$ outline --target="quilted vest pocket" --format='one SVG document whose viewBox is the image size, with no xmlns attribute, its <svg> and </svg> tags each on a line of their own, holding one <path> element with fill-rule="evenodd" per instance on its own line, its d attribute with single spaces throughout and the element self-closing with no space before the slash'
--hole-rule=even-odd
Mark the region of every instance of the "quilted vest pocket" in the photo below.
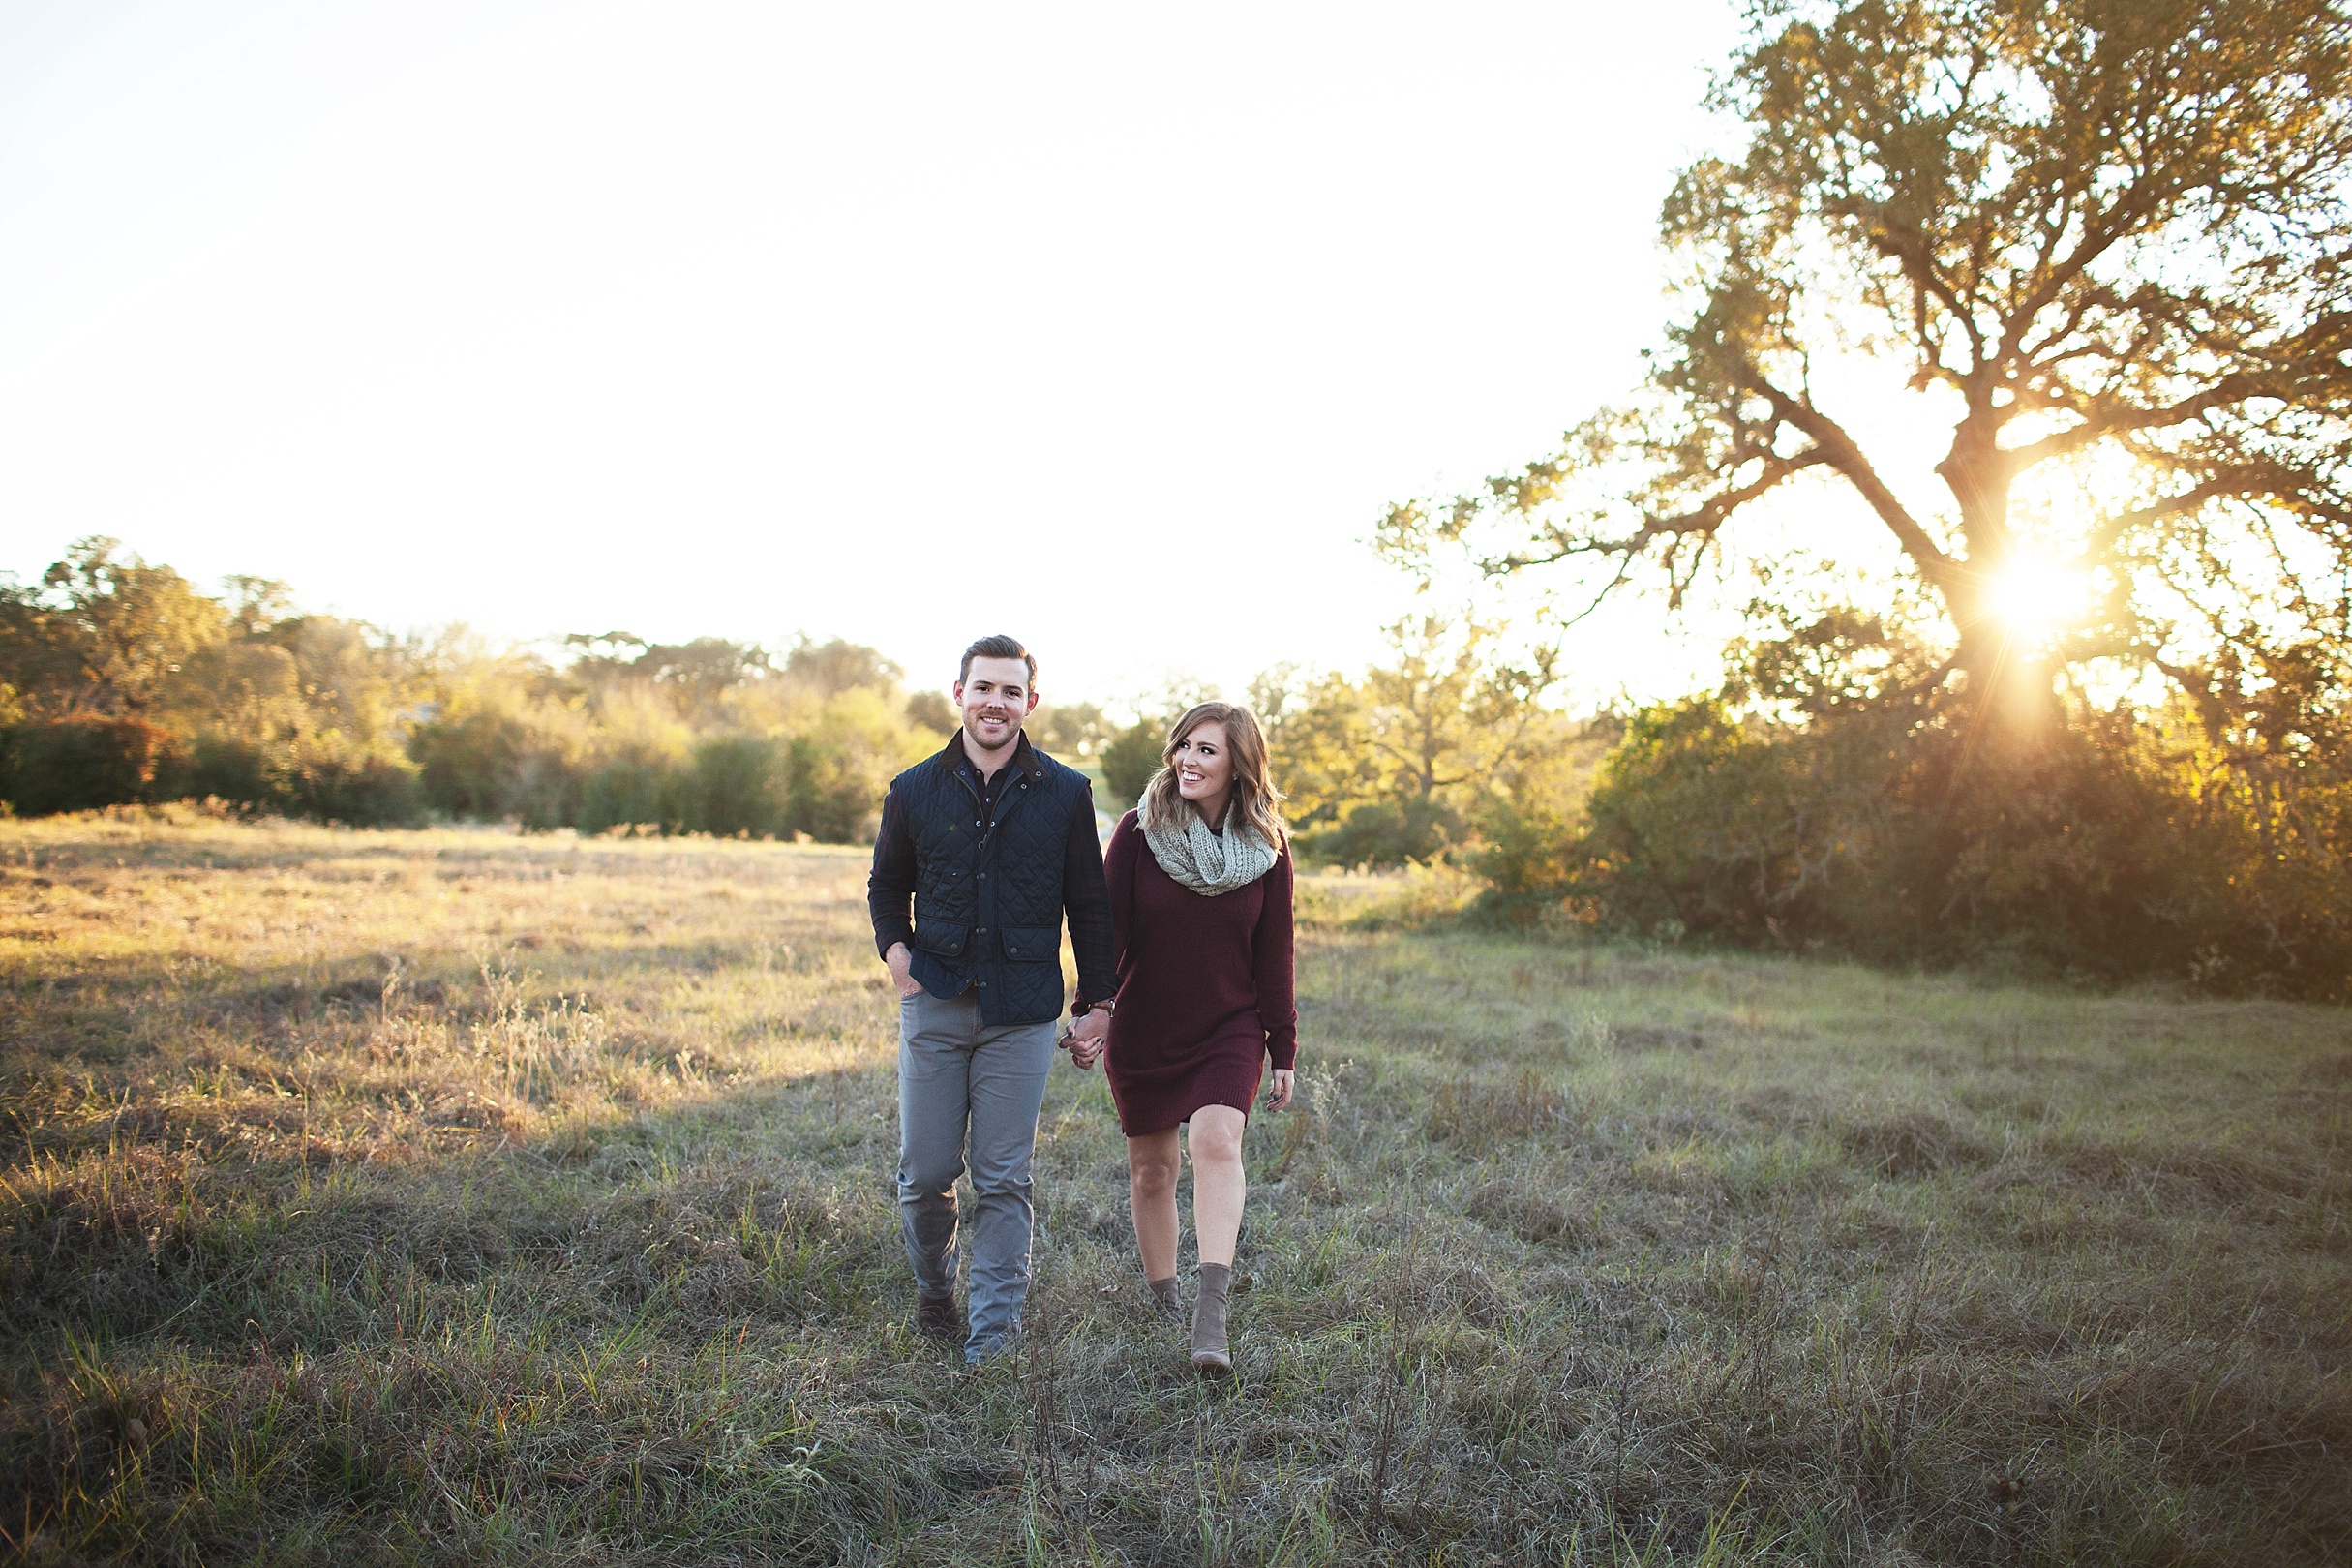
<svg viewBox="0 0 2352 1568">
<path fill-rule="evenodd" d="M 1060 946 L 1060 924 L 1009 926 L 1003 928 L 1002 937 L 1005 955 L 1008 960 L 1021 962 L 1042 962 L 1058 960 Z"/>
<path fill-rule="evenodd" d="M 916 925 L 913 947 L 944 958 L 953 958 L 962 954 L 969 940 L 971 931 L 971 923 L 935 920 L 923 920 L 919 917 Z"/>
</svg>

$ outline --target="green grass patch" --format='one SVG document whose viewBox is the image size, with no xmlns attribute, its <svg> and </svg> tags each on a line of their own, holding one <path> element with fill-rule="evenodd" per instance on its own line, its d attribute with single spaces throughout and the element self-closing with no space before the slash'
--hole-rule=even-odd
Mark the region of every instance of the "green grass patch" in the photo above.
<svg viewBox="0 0 2352 1568">
<path fill-rule="evenodd" d="M 894 1015 L 864 930 L 860 854 L 777 845 L 65 819 L 0 825 L 0 1522 L 8 1548 L 37 1562 L 569 1562 L 2328 1563 L 2351 1553 L 2352 1021 L 2341 1010 L 2039 992 L 1824 965 L 1503 937 L 1448 924 L 1429 879 L 1310 878 L 1301 965 L 1304 1106 L 1253 1126 L 1232 1381 L 1203 1384 L 1143 1308 L 1126 1215 L 1123 1153 L 1101 1078 L 1057 1066 L 1040 1137 L 1038 1282 L 1020 1353 L 973 1376 L 916 1336 L 892 1205 Z"/>
</svg>

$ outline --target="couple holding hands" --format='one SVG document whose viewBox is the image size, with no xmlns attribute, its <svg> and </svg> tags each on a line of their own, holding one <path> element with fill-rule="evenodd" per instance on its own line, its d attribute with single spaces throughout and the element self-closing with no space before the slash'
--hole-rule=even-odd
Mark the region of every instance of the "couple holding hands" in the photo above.
<svg viewBox="0 0 2352 1568">
<path fill-rule="evenodd" d="M 1128 1146 L 1132 1219 L 1152 1310 L 1172 1323 L 1184 1317 L 1177 1281 L 1179 1129 L 1189 1125 L 1199 1269 L 1191 1324 L 1191 1361 L 1205 1371 L 1228 1371 L 1227 1294 L 1246 1193 L 1242 1139 L 1269 1060 L 1272 1110 L 1290 1103 L 1297 1047 L 1292 967 L 1292 867 L 1259 727 L 1248 709 L 1217 702 L 1193 706 L 1172 727 L 1158 773 L 1101 849 L 1088 779 L 1033 748 L 1020 728 L 1037 704 L 1035 660 L 1015 639 L 995 635 L 970 645 L 953 690 L 962 725 L 946 748 L 894 778 L 882 812 L 868 891 L 876 942 L 901 994 L 899 1215 L 918 1291 L 916 1324 L 925 1335 L 963 1342 L 967 1364 L 1005 1349 L 1017 1330 L 1029 1283 L 1033 1223 L 1031 1163 L 1047 1073 L 1057 1043 L 1084 1070 L 1102 1062 Z M 955 1297 L 959 1217 L 955 1183 L 968 1169 L 972 1188 L 968 1314 Z M 1065 916 L 1079 972 L 1069 1032 L 1056 1039 L 1064 995 L 1059 954 Z"/>
</svg>

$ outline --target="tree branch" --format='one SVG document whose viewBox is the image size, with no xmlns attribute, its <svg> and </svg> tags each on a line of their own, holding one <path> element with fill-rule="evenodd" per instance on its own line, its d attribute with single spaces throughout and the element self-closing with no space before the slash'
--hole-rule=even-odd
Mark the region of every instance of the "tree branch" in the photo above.
<svg viewBox="0 0 2352 1568">
<path fill-rule="evenodd" d="M 2085 423 L 2024 446 L 2004 450 L 2012 473 L 2021 473 L 2044 461 L 2072 454 L 2109 436 L 2169 427 L 2190 421 L 2211 410 L 2264 394 L 2263 386 L 2253 376 L 2234 375 L 2192 396 L 2159 407 L 2117 409 L 2095 405 L 2072 410 L 2082 415 Z"/>
<path fill-rule="evenodd" d="M 1941 588 L 1949 586 L 1955 565 L 1889 489 L 1845 428 L 1808 403 L 1787 396 L 1759 374 L 1751 372 L 1753 389 L 1771 403 L 1775 416 L 1813 439 L 1821 460 L 1832 467 L 1853 485 L 1896 538 L 1931 584 Z"/>
<path fill-rule="evenodd" d="M 1852 200 L 1828 206 L 1829 214 L 1861 221 L 1867 243 L 1882 256 L 1898 263 L 1904 274 L 1922 297 L 1933 297 L 1961 327 L 1969 339 L 1972 356 L 1978 365 L 1984 361 L 1984 340 L 1972 311 L 1965 308 L 1956 291 L 1940 274 L 1927 239 L 1915 226 L 1898 225 L 1889 218 L 1885 204 Z"/>
<path fill-rule="evenodd" d="M 1554 564 L 1577 555 L 1596 555 L 1631 558 L 1659 540 L 1696 535 L 1710 537 L 1731 515 L 1799 472 L 1831 462 L 1826 452 L 1813 450 L 1791 457 L 1768 457 L 1760 475 L 1746 484 L 1716 494 L 1689 511 L 1667 517 L 1645 516 L 1641 526 L 1630 534 L 1608 540 L 1586 538 L 1561 542 L 1546 555 L 1512 553 L 1481 563 L 1488 576 L 1498 576 L 1530 567 Z"/>
<path fill-rule="evenodd" d="M 2127 532 L 2151 523 L 2192 513 L 2209 501 L 2224 498 L 2264 496 L 2277 493 L 2276 475 L 2265 475 L 2257 469 L 2237 468 L 2213 476 L 2178 495 L 2112 516 L 2094 532 L 2082 553 L 2087 556 L 2101 554 L 2113 548 Z"/>
</svg>

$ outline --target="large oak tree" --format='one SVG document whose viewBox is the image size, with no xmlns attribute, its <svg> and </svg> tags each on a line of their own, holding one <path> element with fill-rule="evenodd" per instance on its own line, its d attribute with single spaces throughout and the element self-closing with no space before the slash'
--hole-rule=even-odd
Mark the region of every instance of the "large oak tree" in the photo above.
<svg viewBox="0 0 2352 1568">
<path fill-rule="evenodd" d="M 1662 579 L 1676 598 L 1767 496 L 1823 480 L 1858 498 L 1947 617 L 1953 682 L 2008 709 L 2050 682 L 1999 612 L 1998 594 L 2029 549 L 2016 510 L 2023 486 L 2090 474 L 2100 503 L 2065 532 L 2066 568 L 2104 585 L 2103 651 L 2164 670 L 2223 721 L 2293 670 L 2342 669 L 2341 575 L 2352 560 L 2352 25 L 2331 0 L 1864 0 L 1839 5 L 1763 0 L 1714 96 L 1753 133 L 1740 157 L 1702 159 L 1684 171 L 1664 207 L 1663 234 L 1694 281 L 1639 407 L 1596 414 L 1551 456 L 1449 507 L 1395 507 L 1382 543 L 1411 560 L 1459 545 L 1494 572 L 1598 561 L 1609 588 Z M 1859 351 L 1950 427 L 1933 486 L 1881 468 L 1851 407 L 1832 407 L 1818 367 Z"/>
</svg>

